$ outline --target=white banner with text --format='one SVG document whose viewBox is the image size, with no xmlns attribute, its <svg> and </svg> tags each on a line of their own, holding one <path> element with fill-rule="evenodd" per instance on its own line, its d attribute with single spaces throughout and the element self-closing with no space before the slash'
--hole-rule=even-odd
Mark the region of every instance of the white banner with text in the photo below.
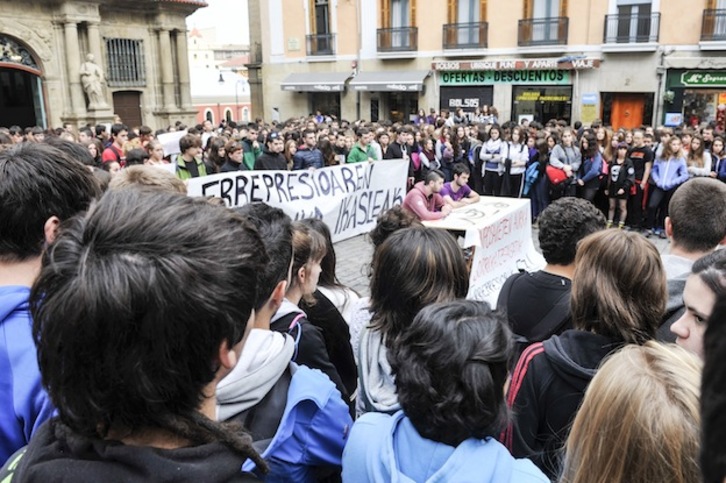
<svg viewBox="0 0 726 483">
<path fill-rule="evenodd" d="M 309 218 L 320 218 L 329 226 L 334 243 L 369 231 L 374 227 L 379 214 L 404 201 L 409 163 L 404 160 L 387 160 L 373 163 L 367 162 L 328 167 L 316 170 L 286 171 L 239 171 L 217 174 L 188 180 L 188 196 L 203 197 L 214 196 L 222 199 L 228 207 L 236 207 L 255 202 L 263 202 L 282 209 L 294 220 Z"/>
</svg>

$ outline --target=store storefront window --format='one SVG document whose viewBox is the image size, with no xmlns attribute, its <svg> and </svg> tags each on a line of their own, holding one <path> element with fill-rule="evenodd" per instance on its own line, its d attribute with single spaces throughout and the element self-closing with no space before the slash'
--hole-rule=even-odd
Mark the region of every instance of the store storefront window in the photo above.
<svg viewBox="0 0 726 483">
<path fill-rule="evenodd" d="M 697 126 L 703 123 L 708 123 L 716 120 L 718 111 L 719 104 L 726 104 L 726 87 L 719 89 L 685 89 L 683 99 L 683 106 L 684 122 L 692 126 Z"/>
<path fill-rule="evenodd" d="M 493 99 L 493 86 L 468 86 L 464 87 L 440 87 L 440 110 L 445 111 L 453 112 L 458 108 L 462 108 L 465 113 L 472 114 L 479 108 L 485 105 L 492 105 Z"/>
<path fill-rule="evenodd" d="M 512 103 L 512 120 L 519 123 L 524 118 L 544 123 L 553 120 L 565 120 L 569 124 L 571 120 L 572 106 L 572 86 L 513 86 Z"/>
<path fill-rule="evenodd" d="M 418 104 L 419 92 L 392 92 L 383 94 L 388 97 L 387 98 L 389 110 L 389 119 L 393 122 L 408 122 L 412 121 L 418 110 Z"/>
<path fill-rule="evenodd" d="M 308 94 L 310 95 L 311 108 L 309 112 L 314 113 L 319 110 L 324 115 L 332 116 L 340 120 L 341 105 L 340 98 L 341 97 L 340 93 L 320 93 L 316 92 Z"/>
</svg>

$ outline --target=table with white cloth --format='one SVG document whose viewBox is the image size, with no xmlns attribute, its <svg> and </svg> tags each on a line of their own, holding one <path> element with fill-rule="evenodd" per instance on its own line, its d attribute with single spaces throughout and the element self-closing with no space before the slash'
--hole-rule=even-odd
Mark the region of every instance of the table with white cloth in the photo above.
<svg viewBox="0 0 726 483">
<path fill-rule="evenodd" d="M 422 222 L 426 227 L 444 229 L 459 235 L 462 248 L 474 250 L 470 274 L 470 286 L 467 299 L 487 301 L 494 307 L 501 287 L 509 276 L 519 270 L 534 271 L 541 269 L 545 264 L 542 255 L 536 251 L 532 239 L 530 200 L 498 197 L 481 197 L 479 202 L 455 209 L 444 219 Z"/>
</svg>

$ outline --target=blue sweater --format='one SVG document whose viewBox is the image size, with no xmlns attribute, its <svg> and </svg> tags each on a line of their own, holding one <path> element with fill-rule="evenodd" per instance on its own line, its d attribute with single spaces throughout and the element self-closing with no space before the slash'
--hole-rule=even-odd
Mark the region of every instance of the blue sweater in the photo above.
<svg viewBox="0 0 726 483">
<path fill-rule="evenodd" d="M 689 174 L 687 168 L 686 160 L 682 157 L 678 158 L 670 158 L 667 160 L 660 158 L 656 159 L 651 172 L 650 177 L 657 187 L 665 191 L 669 191 L 675 188 L 689 179 Z"/>
<path fill-rule="evenodd" d="M 504 446 L 492 438 L 481 440 L 471 438 L 454 447 L 423 438 L 418 433 L 409 419 L 400 411 L 392 416 L 379 413 L 367 413 L 356 421 L 343 454 L 343 482 L 397 482 L 401 483 L 416 482 L 469 482 L 496 483 L 515 482 L 519 483 L 540 482 L 550 482 L 545 476 L 530 460 L 513 458 Z"/>
<path fill-rule="evenodd" d="M 37 352 L 32 336 L 32 324 L 28 306 L 29 288 L 20 286 L 2 286 L 0 290 L 0 462 L 5 462 L 14 452 L 27 444 L 34 433 L 55 411 L 47 394 L 41 384 L 41 378 L 37 362 Z"/>
</svg>

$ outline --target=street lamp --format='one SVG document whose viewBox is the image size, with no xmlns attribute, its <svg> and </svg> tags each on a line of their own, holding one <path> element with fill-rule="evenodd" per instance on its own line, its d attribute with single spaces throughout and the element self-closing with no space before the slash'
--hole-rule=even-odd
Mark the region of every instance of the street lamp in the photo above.
<svg viewBox="0 0 726 483">
<path fill-rule="evenodd" d="M 239 122 L 240 118 L 240 112 L 238 96 L 238 85 L 243 82 L 243 79 L 236 79 L 235 84 L 235 121 Z M 221 69 L 219 72 L 219 79 L 218 81 L 221 86 L 225 83 L 222 73 Z M 233 70 L 232 72 L 236 74 Z"/>
</svg>

